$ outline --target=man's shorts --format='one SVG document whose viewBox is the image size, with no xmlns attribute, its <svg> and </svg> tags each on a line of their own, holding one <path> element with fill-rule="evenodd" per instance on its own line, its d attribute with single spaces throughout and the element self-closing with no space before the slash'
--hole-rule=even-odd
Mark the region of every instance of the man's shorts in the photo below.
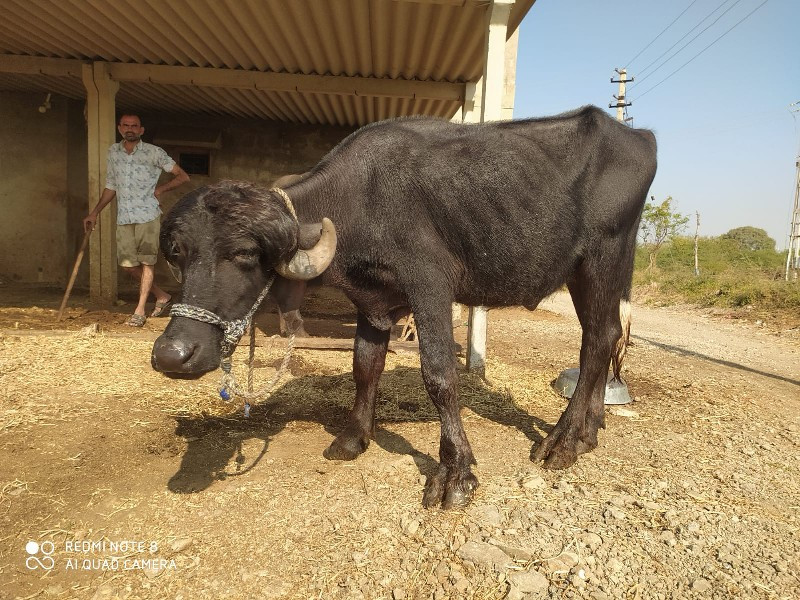
<svg viewBox="0 0 800 600">
<path fill-rule="evenodd" d="M 152 265 L 156 263 L 159 249 L 160 217 L 145 223 L 117 225 L 116 230 L 116 237 L 118 262 L 121 267 L 135 267 L 141 264 Z"/>
</svg>

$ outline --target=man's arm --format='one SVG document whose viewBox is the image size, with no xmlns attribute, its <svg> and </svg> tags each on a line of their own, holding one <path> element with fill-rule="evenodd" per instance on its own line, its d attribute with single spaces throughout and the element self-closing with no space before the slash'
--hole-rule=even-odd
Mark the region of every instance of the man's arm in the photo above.
<svg viewBox="0 0 800 600">
<path fill-rule="evenodd" d="M 185 183 L 189 182 L 190 179 L 188 174 L 176 163 L 171 170 L 173 177 L 171 180 L 160 186 L 156 187 L 154 194 L 157 199 L 165 192 L 169 191 L 176 188 Z"/>
<path fill-rule="evenodd" d="M 84 227 L 84 231 L 86 232 L 94 230 L 99 213 L 113 200 L 116 194 L 115 190 L 105 188 L 101 196 L 99 201 L 95 207 L 83 221 Z"/>
</svg>

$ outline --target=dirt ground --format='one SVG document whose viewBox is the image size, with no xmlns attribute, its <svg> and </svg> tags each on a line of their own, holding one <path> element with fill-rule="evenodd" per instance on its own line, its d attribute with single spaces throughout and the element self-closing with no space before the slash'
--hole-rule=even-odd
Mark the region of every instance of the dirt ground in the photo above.
<svg viewBox="0 0 800 600">
<path fill-rule="evenodd" d="M 248 420 L 237 403 L 224 403 L 216 394 L 218 372 L 197 381 L 171 381 L 149 369 L 150 348 L 167 319 L 151 319 L 137 332 L 122 325 L 133 304 L 103 309 L 76 294 L 63 322 L 54 322 L 62 291 L 4 286 L 0 298 L 0 598 L 367 598 L 592 598 L 800 598 L 800 460 L 800 338 L 796 327 L 692 309 L 634 307 L 633 342 L 624 370 L 634 403 L 609 408 L 599 447 L 566 471 L 546 471 L 529 460 L 530 450 L 552 427 L 566 403 L 550 386 L 561 370 L 576 365 L 581 332 L 565 294 L 555 295 L 535 311 L 507 309 L 490 311 L 487 382 L 461 370 L 464 424 L 478 462 L 475 472 L 481 484 L 470 507 L 462 511 L 424 510 L 420 504 L 425 476 L 434 470 L 438 453 L 439 422 L 423 388 L 416 352 L 400 349 L 390 354 L 379 391 L 377 437 L 364 455 L 350 463 L 326 461 L 321 455 L 343 423 L 354 393 L 350 351 L 297 349 L 273 396 L 255 405 Z M 346 300 L 322 289 L 310 297 L 304 312 L 311 335 L 352 339 L 355 315 Z M 284 341 L 259 334 L 255 371 L 256 387 L 271 378 L 284 355 Z M 259 322 L 269 335 L 278 330 L 273 306 Z M 239 380 L 244 381 L 246 348 L 234 355 Z M 464 346 L 465 326 L 454 329 L 456 340 Z"/>
</svg>

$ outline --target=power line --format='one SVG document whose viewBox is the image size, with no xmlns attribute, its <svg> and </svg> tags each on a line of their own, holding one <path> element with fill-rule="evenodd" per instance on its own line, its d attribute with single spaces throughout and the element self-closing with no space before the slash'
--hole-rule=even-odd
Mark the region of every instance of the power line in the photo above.
<svg viewBox="0 0 800 600">
<path fill-rule="evenodd" d="M 630 66 L 633 61 L 637 58 L 646 50 L 677 21 L 684 14 L 697 2 L 697 0 L 693 0 L 679 15 L 652 40 L 643 48 L 631 59 L 625 63 L 626 68 Z"/>
<path fill-rule="evenodd" d="M 723 12 L 712 22 L 703 29 L 657 67 L 651 73 L 640 78 L 639 83 L 646 79 L 659 70 L 696 39 L 721 19 L 726 14 L 736 6 L 742 0 L 737 0 Z M 641 72 L 647 71 L 646 70 L 661 59 L 667 53 L 696 29 L 707 19 L 723 6 L 730 0 L 723 0 L 725 1 L 700 21 L 693 29 L 688 32 L 671 46 L 657 58 L 644 68 Z"/>
<path fill-rule="evenodd" d="M 743 18 L 731 27 L 690 59 L 669 75 L 648 89 L 637 97 L 638 100 L 651 91 L 670 78 L 701 55 L 740 24 L 749 18 L 753 14 L 767 3 L 770 0 L 762 0 L 764 1 Z"/>
<path fill-rule="evenodd" d="M 720 4 L 704 17 L 693 27 L 680 38 L 677 41 L 654 60 L 644 67 L 640 72 L 645 72 L 660 60 L 665 55 L 687 37 L 699 27 L 708 19 L 731 0 L 722 0 L 724 1 Z"/>
</svg>

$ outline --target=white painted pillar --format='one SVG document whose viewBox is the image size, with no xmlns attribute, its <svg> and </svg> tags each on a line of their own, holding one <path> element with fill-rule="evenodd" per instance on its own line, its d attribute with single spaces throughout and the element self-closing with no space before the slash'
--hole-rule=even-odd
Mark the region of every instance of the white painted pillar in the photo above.
<svg viewBox="0 0 800 600">
<path fill-rule="evenodd" d="M 108 73 L 106 63 L 96 62 L 91 65 L 83 65 L 82 79 L 87 92 L 86 117 L 87 121 L 88 173 L 88 205 L 87 212 L 96 206 L 105 186 L 107 151 L 116 138 L 115 96 L 120 84 L 111 79 Z M 89 269 L 90 297 L 94 300 L 103 300 L 109 302 L 116 300 L 118 291 L 116 245 L 116 200 L 99 215 L 95 231 L 90 238 Z"/>
<path fill-rule="evenodd" d="M 464 122 L 466 123 L 479 121 L 478 114 L 480 110 L 480 91 L 482 84 L 481 79 L 477 82 L 465 82 L 465 87 L 464 100 L 461 111 L 456 113 L 451 119 L 452 122 Z M 462 305 L 454 301 L 451 308 L 451 320 L 454 327 L 460 325 L 462 317 Z"/>
<path fill-rule="evenodd" d="M 481 114 L 481 122 L 502 119 L 503 99 L 505 92 L 505 66 L 507 27 L 508 19 L 515 0 L 494 0 L 488 10 L 485 56 L 484 66 Z"/>
<path fill-rule="evenodd" d="M 481 122 L 499 120 L 503 119 L 503 101 L 505 93 L 505 73 L 507 28 L 508 20 L 514 0 L 493 0 L 487 11 L 487 28 L 481 107 Z M 485 307 L 470 307 L 468 326 L 468 339 L 467 368 L 484 377 L 485 371 L 488 311 Z"/>
<path fill-rule="evenodd" d="M 465 98 L 460 117 L 462 122 L 479 122 L 478 116 L 480 109 L 480 98 L 479 96 L 482 92 L 482 81 L 480 80 L 477 82 L 467 82 L 465 85 Z"/>
</svg>

